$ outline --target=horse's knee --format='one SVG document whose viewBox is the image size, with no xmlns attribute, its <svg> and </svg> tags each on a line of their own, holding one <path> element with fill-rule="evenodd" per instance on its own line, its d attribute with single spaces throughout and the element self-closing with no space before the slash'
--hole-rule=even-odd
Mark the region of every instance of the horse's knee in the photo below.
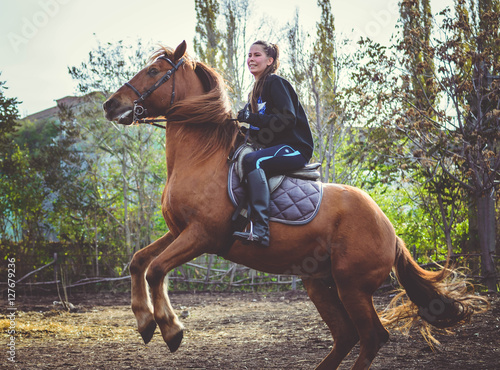
<svg viewBox="0 0 500 370">
<path fill-rule="evenodd" d="M 135 253 L 130 263 L 129 268 L 131 275 L 139 274 L 145 270 L 147 266 L 146 267 L 147 260 L 146 256 L 142 256 L 142 250 Z"/>
<path fill-rule="evenodd" d="M 155 286 L 163 282 L 164 278 L 166 274 L 160 264 L 157 263 L 156 264 L 154 260 L 150 265 L 146 274 L 146 279 L 148 283 L 151 287 Z"/>
</svg>

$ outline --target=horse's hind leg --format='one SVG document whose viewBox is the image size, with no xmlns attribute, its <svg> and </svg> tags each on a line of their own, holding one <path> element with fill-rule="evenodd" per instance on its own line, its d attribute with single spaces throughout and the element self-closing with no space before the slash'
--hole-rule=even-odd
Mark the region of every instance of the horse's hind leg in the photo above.
<svg viewBox="0 0 500 370">
<path fill-rule="evenodd" d="M 316 369 L 336 369 L 358 341 L 359 340 L 358 333 L 354 325 L 346 311 L 338 295 L 337 290 L 333 280 L 315 279 L 307 279 L 303 278 L 303 282 L 309 296 L 315 305 L 322 318 L 328 326 L 332 334 L 334 341 L 334 345 L 330 353 L 320 364 Z"/>
<path fill-rule="evenodd" d="M 338 290 L 341 300 L 359 335 L 360 341 L 360 352 L 357 360 L 352 368 L 354 370 L 368 369 L 379 350 L 389 340 L 389 334 L 381 323 L 373 304 L 372 295 L 368 290 L 350 285 L 344 289 L 338 285 Z"/>
<path fill-rule="evenodd" d="M 174 239 L 172 233 L 168 233 L 148 246 L 135 253 L 130 264 L 131 282 L 131 305 L 138 324 L 138 330 L 146 344 L 150 341 L 157 325 L 154 319 L 153 308 L 146 283 L 145 275 L 146 271 L 152 260 L 158 256 L 161 252 L 167 248 Z"/>
</svg>

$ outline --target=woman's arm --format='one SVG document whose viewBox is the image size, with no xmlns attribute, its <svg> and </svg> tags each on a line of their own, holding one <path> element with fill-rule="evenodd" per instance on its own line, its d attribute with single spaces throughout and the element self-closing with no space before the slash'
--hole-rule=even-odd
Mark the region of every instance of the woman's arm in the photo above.
<svg viewBox="0 0 500 370">
<path fill-rule="evenodd" d="M 274 131 L 280 131 L 288 127 L 293 127 L 296 122 L 296 113 L 293 96 L 297 97 L 290 85 L 286 86 L 284 80 L 280 78 L 276 78 L 269 83 L 268 91 L 262 93 L 266 99 L 266 110 L 264 114 L 256 113 L 252 113 L 247 110 L 242 110 L 238 115 L 238 120 L 241 122 L 246 122 L 259 128 L 270 128 Z"/>
</svg>

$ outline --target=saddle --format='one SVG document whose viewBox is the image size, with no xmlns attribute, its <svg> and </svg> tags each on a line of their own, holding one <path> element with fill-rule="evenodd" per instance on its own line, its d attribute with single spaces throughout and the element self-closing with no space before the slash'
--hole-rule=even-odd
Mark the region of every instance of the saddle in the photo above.
<svg viewBox="0 0 500 370">
<path fill-rule="evenodd" d="M 270 221 L 293 225 L 302 225 L 311 221 L 318 212 L 322 197 L 322 183 L 318 181 L 320 177 L 318 169 L 321 165 L 318 163 L 306 165 L 304 168 L 281 175 L 272 177 L 268 179 L 268 183 L 271 195 L 270 210 Z M 244 228 L 249 221 L 248 204 L 246 200 L 246 191 L 243 181 L 244 176 L 242 162 L 245 155 L 255 150 L 250 144 L 244 144 L 237 149 L 232 157 L 228 178 L 228 192 L 233 205 L 237 208 L 233 216 L 233 230 L 240 230 Z"/>
</svg>

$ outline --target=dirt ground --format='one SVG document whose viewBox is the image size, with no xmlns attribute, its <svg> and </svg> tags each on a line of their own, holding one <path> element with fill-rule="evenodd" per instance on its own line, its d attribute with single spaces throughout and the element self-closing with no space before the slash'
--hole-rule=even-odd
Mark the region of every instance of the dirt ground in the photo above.
<svg viewBox="0 0 500 370">
<path fill-rule="evenodd" d="M 6 306 L 1 309 L 2 341 L 0 357 L 0 368 L 23 369 L 292 369 L 313 369 L 330 350 L 332 345 L 330 333 L 304 291 L 281 293 L 172 293 L 171 301 L 177 313 L 186 317 L 182 319 L 185 326 L 184 340 L 177 353 L 171 354 L 161 338 L 158 329 L 149 345 L 144 345 L 136 329 L 135 319 L 129 306 L 130 299 L 128 294 L 73 295 L 70 300 L 79 310 L 75 313 L 68 313 L 53 305 L 58 295 L 41 298 L 26 298 L 15 301 L 18 308 L 16 320 L 16 364 L 7 361 Z M 391 331 L 391 339 L 380 351 L 371 369 L 500 369 L 500 297 L 494 294 L 491 298 L 492 308 L 486 313 L 476 315 L 471 323 L 457 330 L 455 335 L 438 337 L 442 344 L 433 352 L 418 333 L 411 333 L 410 337 Z M 340 367 L 346 369 L 352 367 L 358 352 L 357 346 Z M 375 304 L 380 307 L 388 302 L 388 295 L 375 296 Z"/>
</svg>

